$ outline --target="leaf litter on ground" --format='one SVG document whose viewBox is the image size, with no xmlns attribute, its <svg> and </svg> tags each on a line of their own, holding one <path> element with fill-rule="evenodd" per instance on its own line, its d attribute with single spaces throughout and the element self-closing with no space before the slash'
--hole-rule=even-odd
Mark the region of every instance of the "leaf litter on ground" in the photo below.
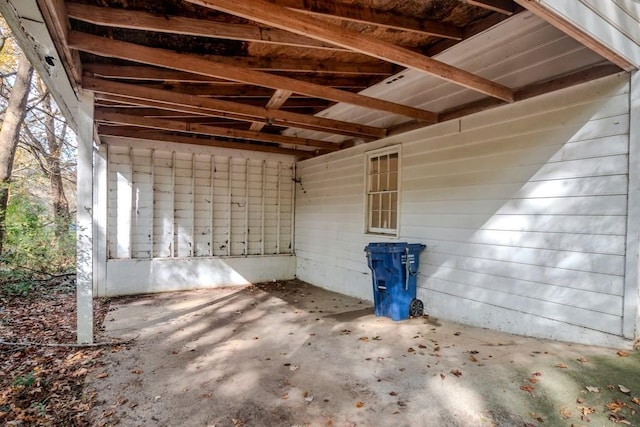
<svg viewBox="0 0 640 427">
<path fill-rule="evenodd" d="M 17 296 L 6 294 L 0 286 L 0 304 L 4 307 L 0 314 L 0 336 L 5 343 L 34 343 L 30 345 L 19 345 L 0 344 L 0 371 L 7 373 L 0 376 L 0 424 L 85 426 L 91 424 L 87 416 L 94 403 L 95 394 L 83 395 L 85 376 L 97 376 L 100 366 L 100 357 L 103 352 L 110 351 L 110 347 L 66 347 L 58 344 L 75 344 L 76 318 L 74 314 L 76 309 L 75 281 L 70 275 L 63 278 L 35 284 L 30 294 Z M 94 300 L 94 331 L 96 336 L 108 309 L 108 300 Z"/>
</svg>

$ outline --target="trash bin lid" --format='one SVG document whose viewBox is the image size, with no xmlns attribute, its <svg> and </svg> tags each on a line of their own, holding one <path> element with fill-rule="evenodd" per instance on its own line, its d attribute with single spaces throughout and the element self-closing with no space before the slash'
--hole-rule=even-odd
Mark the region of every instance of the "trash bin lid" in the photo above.
<svg viewBox="0 0 640 427">
<path fill-rule="evenodd" d="M 424 250 L 426 247 L 426 245 L 418 243 L 419 244 L 410 244 L 406 242 L 397 242 L 393 243 L 385 242 L 374 242 L 367 245 L 364 250 L 370 253 L 397 253 L 404 252 L 408 249 L 412 252 L 418 252 Z"/>
</svg>

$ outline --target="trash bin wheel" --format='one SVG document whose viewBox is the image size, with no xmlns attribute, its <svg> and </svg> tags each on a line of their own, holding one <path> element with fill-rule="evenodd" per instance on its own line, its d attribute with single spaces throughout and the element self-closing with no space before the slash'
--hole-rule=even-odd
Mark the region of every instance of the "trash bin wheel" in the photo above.
<svg viewBox="0 0 640 427">
<path fill-rule="evenodd" d="M 423 315 L 424 311 L 424 306 L 422 301 L 418 299 L 413 299 L 410 304 L 409 311 L 410 316 L 413 317 L 419 317 Z"/>
</svg>

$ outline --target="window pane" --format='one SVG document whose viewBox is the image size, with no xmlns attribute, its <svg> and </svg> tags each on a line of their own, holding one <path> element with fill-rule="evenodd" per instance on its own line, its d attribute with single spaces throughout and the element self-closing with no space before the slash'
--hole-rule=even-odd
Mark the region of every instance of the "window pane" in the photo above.
<svg viewBox="0 0 640 427">
<path fill-rule="evenodd" d="M 384 228 L 391 228 L 390 221 L 390 212 L 387 210 L 383 211 L 381 211 L 381 227 Z"/>
<path fill-rule="evenodd" d="M 379 160 L 377 157 L 373 157 L 372 159 L 371 157 L 370 168 L 370 174 L 377 174 L 379 171 Z"/>
<path fill-rule="evenodd" d="M 379 182 L 379 175 L 377 174 L 373 174 L 375 175 L 370 175 L 369 180 L 369 191 L 374 192 L 379 191 L 379 185 L 378 180 Z"/>
<path fill-rule="evenodd" d="M 398 169 L 398 154 L 396 153 L 394 153 L 389 155 L 389 165 L 388 170 L 391 171 L 397 171 Z"/>
<path fill-rule="evenodd" d="M 389 228 L 396 229 L 397 227 L 397 212 L 395 211 L 391 211 L 390 216 L 390 224 Z"/>
<path fill-rule="evenodd" d="M 392 192 L 391 194 L 390 192 L 391 198 L 391 203 L 392 209 L 397 210 L 398 196 L 397 192 Z"/>
<path fill-rule="evenodd" d="M 391 208 L 391 194 L 387 193 L 386 194 L 382 194 L 382 204 L 381 208 L 384 210 L 390 210 Z"/>
<path fill-rule="evenodd" d="M 389 173 L 388 182 L 388 190 L 397 190 L 398 188 L 398 178 L 397 171 L 395 171 Z"/>
</svg>

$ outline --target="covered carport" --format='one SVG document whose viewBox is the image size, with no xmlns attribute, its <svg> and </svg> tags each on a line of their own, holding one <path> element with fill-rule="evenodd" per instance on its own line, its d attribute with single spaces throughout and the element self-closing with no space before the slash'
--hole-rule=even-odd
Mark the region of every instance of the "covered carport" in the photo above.
<svg viewBox="0 0 640 427">
<path fill-rule="evenodd" d="M 638 5 L 634 0 L 589 1 L 414 1 L 310 2 L 281 0 L 124 2 L 2 1 L 0 9 L 78 132 L 78 340 L 92 342 L 92 297 L 236 285 L 298 277 L 318 286 L 369 299 L 370 279 L 362 249 L 369 241 L 422 240 L 431 247 L 423 256 L 419 292 L 430 312 L 447 319 L 529 335 L 607 345 L 637 338 L 638 311 L 638 143 Z"/>
</svg>

